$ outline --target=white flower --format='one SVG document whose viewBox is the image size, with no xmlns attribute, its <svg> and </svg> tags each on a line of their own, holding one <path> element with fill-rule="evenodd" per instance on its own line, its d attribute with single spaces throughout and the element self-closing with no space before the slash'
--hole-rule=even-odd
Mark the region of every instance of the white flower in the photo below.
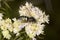
<svg viewBox="0 0 60 40">
<path fill-rule="evenodd" d="M 37 20 L 40 18 L 44 19 L 43 18 L 43 13 L 45 15 L 43 11 L 42 13 L 42 9 L 41 11 L 38 7 L 34 7 L 31 3 L 26 2 L 25 6 L 20 7 L 20 8 L 19 12 L 20 16 L 24 16 L 33 17 Z"/>
<path fill-rule="evenodd" d="M 32 38 L 32 40 L 36 40 L 36 38 Z"/>
<path fill-rule="evenodd" d="M 4 14 L 0 13 L 0 21 L 2 19 L 3 15 Z"/>
<path fill-rule="evenodd" d="M 13 24 L 13 28 L 14 26 L 13 31 L 15 34 L 19 32 L 21 29 L 19 27 L 21 23 L 21 21 L 20 21 L 15 18 L 13 21 L 14 21 Z"/>
<path fill-rule="evenodd" d="M 44 33 L 44 29 L 43 31 L 45 25 L 41 23 L 46 23 L 44 22 L 49 23 L 49 18 L 48 20 L 49 16 L 44 13 L 46 12 L 41 12 L 43 11 L 38 8 L 39 7 L 35 7 L 30 3 L 26 2 L 26 4 L 24 6 L 20 7 L 19 12 L 20 16 L 26 16 L 36 18 L 34 19 L 38 22 L 34 23 L 28 23 L 25 28 L 25 30 L 27 34 L 30 38 L 34 38 L 32 39 L 35 40 L 34 37 L 37 35 L 43 34 Z"/>
<path fill-rule="evenodd" d="M 44 31 L 43 32 L 44 27 L 45 26 L 40 24 L 34 23 L 29 23 L 25 28 L 25 30 L 27 34 L 30 38 L 33 38 L 37 35 L 39 35 L 43 33 Z"/>
<path fill-rule="evenodd" d="M 0 28 L 2 26 L 3 20 L 0 20 Z"/>
<path fill-rule="evenodd" d="M 17 33 L 16 36 L 19 36 L 20 33 Z"/>
<path fill-rule="evenodd" d="M 13 27 L 11 19 L 7 18 L 5 21 L 5 25 L 10 32 L 14 31 L 13 30 Z"/>
<path fill-rule="evenodd" d="M 25 26 L 29 24 L 27 23 L 23 23 L 18 27 L 21 29 L 25 27 Z"/>
<path fill-rule="evenodd" d="M 13 30 L 13 28 L 11 19 L 7 18 L 7 19 L 1 21 L 1 30 L 7 30 L 8 29 L 11 33 Z"/>
<path fill-rule="evenodd" d="M 5 37 L 3 38 L 10 39 L 11 37 L 11 35 L 10 35 L 8 30 L 3 30 L 5 31 L 2 31 L 3 36 Z"/>
<path fill-rule="evenodd" d="M 31 28 L 34 26 L 30 26 L 33 24 L 28 24 L 25 28 L 25 30 L 27 34 L 30 38 L 34 38 L 36 35 L 34 34 L 36 33 L 32 31 L 35 31 L 33 29 L 35 28 Z"/>
<path fill-rule="evenodd" d="M 37 24 L 38 28 L 38 29 L 36 33 L 37 36 L 44 33 L 44 27 L 45 25 L 44 24 L 40 25 L 42 24 Z"/>
<path fill-rule="evenodd" d="M 30 14 L 30 9 L 32 5 L 33 4 L 28 4 L 28 2 L 26 2 L 25 6 L 20 7 L 20 8 L 19 12 L 20 16 L 30 16 L 28 17 L 32 16 Z"/>
<path fill-rule="evenodd" d="M 13 29 L 13 33 L 15 34 L 19 33 L 20 29 L 17 27 Z"/>
<path fill-rule="evenodd" d="M 26 2 L 26 4 L 24 6 L 20 7 L 19 12 L 20 16 L 26 16 L 30 18 L 31 17 L 32 17 L 37 21 L 35 22 L 25 22 L 23 17 L 22 21 L 21 19 L 19 19 L 13 18 L 12 20 L 8 18 L 4 20 L 2 17 L 3 17 L 2 13 L 0 13 L 0 27 L 2 31 L 2 33 L 4 37 L 4 38 L 9 39 L 11 38 L 11 34 L 10 36 L 9 32 L 13 32 L 13 33 L 17 35 L 15 36 L 19 36 L 20 33 L 19 33 L 24 27 L 25 29 L 25 31 L 27 35 L 31 38 L 33 39 L 31 40 L 36 40 L 35 36 L 37 35 L 37 36 L 44 33 L 44 28 L 45 24 L 43 23 L 47 22 L 45 23 L 49 23 L 49 15 L 46 15 L 45 12 L 41 12 L 43 11 L 38 8 L 39 7 L 34 7 L 31 3 Z M 26 20 L 28 20 L 27 17 Z M 12 22 L 13 19 L 13 24 Z"/>
<path fill-rule="evenodd" d="M 14 18 L 11 20 L 15 21 L 18 19 Z"/>
<path fill-rule="evenodd" d="M 14 29 L 13 30 L 14 34 L 20 33 L 18 32 L 21 31 L 27 24 L 28 23 L 23 23 L 22 21 L 18 19 L 18 21 L 15 17 L 13 20 L 14 21 L 13 24 Z"/>
<path fill-rule="evenodd" d="M 45 15 L 45 13 L 42 15 L 44 16 L 43 19 L 46 23 L 49 23 L 49 15 Z"/>
</svg>

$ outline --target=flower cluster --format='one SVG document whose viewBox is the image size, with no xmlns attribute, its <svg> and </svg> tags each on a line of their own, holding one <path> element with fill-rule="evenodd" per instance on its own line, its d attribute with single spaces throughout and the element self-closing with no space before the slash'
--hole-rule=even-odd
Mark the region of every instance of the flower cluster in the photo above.
<svg viewBox="0 0 60 40">
<path fill-rule="evenodd" d="M 46 23 L 44 22 L 49 23 L 49 18 L 48 20 L 49 16 L 50 15 L 46 15 L 44 11 L 43 13 L 42 10 L 38 9 L 40 8 L 35 7 L 30 3 L 26 2 L 26 4 L 24 6 L 20 7 L 20 8 L 19 12 L 20 16 L 25 16 L 32 17 L 38 22 L 35 23 L 31 22 L 33 23 L 28 23 L 28 24 L 25 28 L 25 30 L 28 36 L 33 39 L 35 40 L 34 36 L 35 38 L 36 34 L 37 36 L 44 33 L 44 31 L 43 30 L 45 25 L 41 23 Z"/>
<path fill-rule="evenodd" d="M 13 29 L 11 20 L 9 18 L 4 20 L 2 17 L 3 17 L 1 13 L 0 14 L 1 14 L 0 17 L 1 18 L 0 21 L 0 27 L 2 31 L 2 33 L 4 37 L 5 38 L 10 39 L 11 35 L 9 34 L 9 30 L 11 33 Z"/>
<path fill-rule="evenodd" d="M 26 2 L 25 6 L 20 7 L 19 11 L 20 17 L 23 16 L 30 17 L 28 18 L 33 17 L 32 20 L 33 18 L 37 21 L 35 22 L 24 22 L 23 20 L 14 18 L 13 19 L 7 18 L 8 19 L 3 19 L 3 15 L 4 14 L 0 13 L 0 28 L 2 31 L 2 36 L 3 34 L 4 38 L 9 39 L 13 36 L 10 34 L 10 32 L 16 34 L 17 37 L 19 35 L 21 30 L 24 28 L 25 28 L 25 31 L 28 36 L 34 40 L 37 40 L 35 38 L 36 34 L 37 36 L 44 33 L 44 27 L 45 25 L 41 23 L 46 23 L 44 22 L 49 23 L 49 18 L 48 20 L 49 15 L 46 15 L 44 11 L 43 13 L 39 8 L 35 7 L 30 3 Z M 25 20 L 24 17 L 23 19 Z M 28 20 L 28 19 L 27 18 L 27 20 Z M 34 21 L 34 20 L 33 19 L 33 21 Z"/>
<path fill-rule="evenodd" d="M 16 36 L 20 35 L 19 34 L 19 30 L 20 32 L 23 27 L 24 29 L 24 26 L 28 23 L 22 23 L 21 20 L 16 20 L 18 19 L 14 18 L 11 20 L 12 19 L 6 18 L 8 19 L 3 19 L 2 16 L 1 12 L 0 15 L 1 13 L 0 18 L 1 16 L 0 23 L 0 27 L 2 31 L 2 33 L 4 37 L 4 38 L 9 39 L 11 38 L 10 32 L 12 32 L 17 35 Z M 13 20 L 13 24 L 12 21 Z"/>
</svg>

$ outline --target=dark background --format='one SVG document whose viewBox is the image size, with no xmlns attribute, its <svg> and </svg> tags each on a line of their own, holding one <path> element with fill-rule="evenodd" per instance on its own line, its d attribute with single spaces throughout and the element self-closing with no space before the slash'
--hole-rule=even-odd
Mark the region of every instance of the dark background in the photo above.
<svg viewBox="0 0 60 40">
<path fill-rule="evenodd" d="M 7 14 L 9 17 L 12 18 L 12 17 L 19 17 L 19 14 L 17 14 L 19 9 L 19 6 L 24 5 L 26 3 L 26 1 L 28 2 L 31 2 L 33 5 L 39 7 L 42 10 L 46 12 L 46 14 L 49 14 L 50 15 L 50 21 L 49 21 L 50 23 L 49 24 L 46 24 L 47 26 L 45 27 L 45 35 L 44 35 L 44 39 L 38 39 L 38 40 L 60 40 L 60 1 L 59 0 L 13 0 L 13 1 L 11 1 L 12 0 L 6 1 L 9 5 L 12 8 L 9 10 L 8 6 L 7 8 L 4 6 L 4 3 L 2 2 L 2 6 L 3 8 L 6 8 L 7 11 L 9 11 Z M 9 14 L 8 14 L 9 13 Z M 5 15 L 6 16 L 6 15 Z M 10 16 L 9 15 L 10 15 Z"/>
</svg>

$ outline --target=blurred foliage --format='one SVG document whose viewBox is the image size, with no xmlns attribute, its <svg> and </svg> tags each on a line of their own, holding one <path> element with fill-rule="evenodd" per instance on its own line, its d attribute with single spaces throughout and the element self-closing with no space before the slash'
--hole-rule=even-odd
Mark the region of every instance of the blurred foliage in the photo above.
<svg viewBox="0 0 60 40">
<path fill-rule="evenodd" d="M 19 15 L 17 11 L 18 11 L 18 7 L 15 11 L 14 9 L 16 8 L 13 4 L 14 8 L 11 7 L 12 2 L 10 5 L 9 3 L 11 2 L 7 1 L 1 1 L 1 5 L 0 12 L 2 12 L 4 14 L 4 18 L 8 18 L 9 16 L 9 18 L 18 17 Z"/>
</svg>

